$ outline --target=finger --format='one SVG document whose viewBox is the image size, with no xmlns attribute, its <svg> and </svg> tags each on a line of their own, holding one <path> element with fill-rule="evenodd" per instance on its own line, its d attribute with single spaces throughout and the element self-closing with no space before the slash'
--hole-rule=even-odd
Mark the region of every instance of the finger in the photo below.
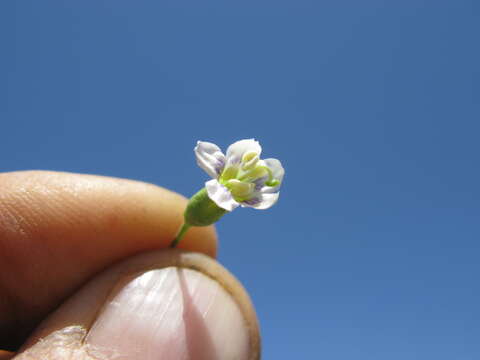
<svg viewBox="0 0 480 360">
<path fill-rule="evenodd" d="M 248 295 L 235 278 L 211 258 L 197 253 L 186 253 L 176 250 L 168 250 L 140 255 L 119 264 L 94 279 L 63 305 L 40 326 L 14 359 L 64 359 L 81 360 L 108 359 L 151 360 L 156 359 L 227 360 L 231 359 L 246 360 L 258 359 L 260 354 L 260 342 L 257 320 Z"/>
<path fill-rule="evenodd" d="M 12 344 L 19 339 L 75 289 L 95 273 L 116 261 L 139 252 L 168 246 L 181 222 L 186 200 L 173 192 L 148 184 L 132 181 L 87 175 L 47 172 L 19 172 L 0 175 L 0 339 L 0 348 L 12 349 Z M 184 249 L 201 252 L 214 256 L 217 247 L 214 228 L 192 228 L 180 244 Z"/>
<path fill-rule="evenodd" d="M 14 353 L 6 351 L 4 351 L 0 350 L 0 360 L 8 360 L 12 359 L 12 358 L 14 355 Z"/>
</svg>

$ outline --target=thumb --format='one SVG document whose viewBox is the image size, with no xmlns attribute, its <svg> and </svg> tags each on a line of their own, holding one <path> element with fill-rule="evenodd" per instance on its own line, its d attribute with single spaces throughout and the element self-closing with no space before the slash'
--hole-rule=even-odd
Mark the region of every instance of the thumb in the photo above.
<svg viewBox="0 0 480 360">
<path fill-rule="evenodd" d="M 260 357 L 260 342 L 256 316 L 248 296 L 238 281 L 213 259 L 201 254 L 170 250 L 139 255 L 115 266 L 96 277 L 43 322 L 13 359 L 71 360 L 123 359 L 135 360 L 172 359 L 198 360 L 231 359 L 254 360 Z"/>
</svg>

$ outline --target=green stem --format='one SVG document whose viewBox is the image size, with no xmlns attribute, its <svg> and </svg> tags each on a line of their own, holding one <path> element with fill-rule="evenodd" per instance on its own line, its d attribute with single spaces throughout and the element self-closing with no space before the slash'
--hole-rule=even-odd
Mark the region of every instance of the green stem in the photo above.
<svg viewBox="0 0 480 360">
<path fill-rule="evenodd" d="M 186 223 L 183 223 L 183 224 L 179 230 L 175 238 L 170 245 L 170 248 L 175 248 L 183 237 L 187 231 L 190 227 L 190 225 Z"/>
</svg>

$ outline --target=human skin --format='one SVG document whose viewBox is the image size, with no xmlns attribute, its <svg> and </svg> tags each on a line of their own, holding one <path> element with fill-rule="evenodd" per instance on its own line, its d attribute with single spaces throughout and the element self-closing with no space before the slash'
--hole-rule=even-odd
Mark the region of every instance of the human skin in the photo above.
<svg viewBox="0 0 480 360">
<path fill-rule="evenodd" d="M 20 350 L 15 353 L 0 350 L 0 359 L 141 359 L 158 358 L 167 359 L 259 359 L 260 344 L 256 315 L 246 292 L 237 280 L 215 260 L 217 245 L 214 227 L 192 228 L 174 251 L 167 249 L 181 222 L 187 199 L 163 188 L 141 182 L 88 175 L 37 171 L 0 173 L 0 349 Z"/>
</svg>

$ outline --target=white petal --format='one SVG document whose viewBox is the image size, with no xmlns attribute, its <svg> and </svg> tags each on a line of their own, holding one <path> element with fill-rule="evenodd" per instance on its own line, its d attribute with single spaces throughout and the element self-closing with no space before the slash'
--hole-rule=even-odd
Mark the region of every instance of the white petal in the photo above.
<svg viewBox="0 0 480 360">
<path fill-rule="evenodd" d="M 199 141 L 194 149 L 198 165 L 204 170 L 213 178 L 218 178 L 222 171 L 225 165 L 225 157 L 218 146 L 212 143 Z"/>
<path fill-rule="evenodd" d="M 232 211 L 239 206 L 239 203 L 235 201 L 232 195 L 228 189 L 217 181 L 215 178 L 206 182 L 205 185 L 209 198 L 213 201 L 220 207 L 228 211 Z"/>
<path fill-rule="evenodd" d="M 271 169 L 274 179 L 278 180 L 281 182 L 283 180 L 284 174 L 284 169 L 281 163 L 278 159 L 270 158 L 269 159 L 265 159 L 263 160 L 266 166 L 267 166 Z"/>
<path fill-rule="evenodd" d="M 251 199 L 241 203 L 242 208 L 243 207 L 251 207 L 257 209 L 265 209 L 269 208 L 274 205 L 277 201 L 279 196 L 279 192 L 275 193 L 258 193 L 255 197 Z"/>
<path fill-rule="evenodd" d="M 284 174 L 285 172 L 283 167 L 281 163 L 278 159 L 271 158 L 263 160 L 266 166 L 267 166 L 271 169 L 273 176 L 274 179 L 279 181 L 281 183 L 280 184 L 274 187 L 270 187 L 266 186 L 261 189 L 262 194 L 263 193 L 274 193 L 278 192 L 279 189 L 283 180 Z"/>
<path fill-rule="evenodd" d="M 228 147 L 226 156 L 228 164 L 232 165 L 236 164 L 240 164 L 241 160 L 243 156 L 246 152 L 256 152 L 260 157 L 261 151 L 261 147 L 259 143 L 253 139 L 244 139 L 246 140 L 241 140 L 234 143 Z"/>
</svg>

